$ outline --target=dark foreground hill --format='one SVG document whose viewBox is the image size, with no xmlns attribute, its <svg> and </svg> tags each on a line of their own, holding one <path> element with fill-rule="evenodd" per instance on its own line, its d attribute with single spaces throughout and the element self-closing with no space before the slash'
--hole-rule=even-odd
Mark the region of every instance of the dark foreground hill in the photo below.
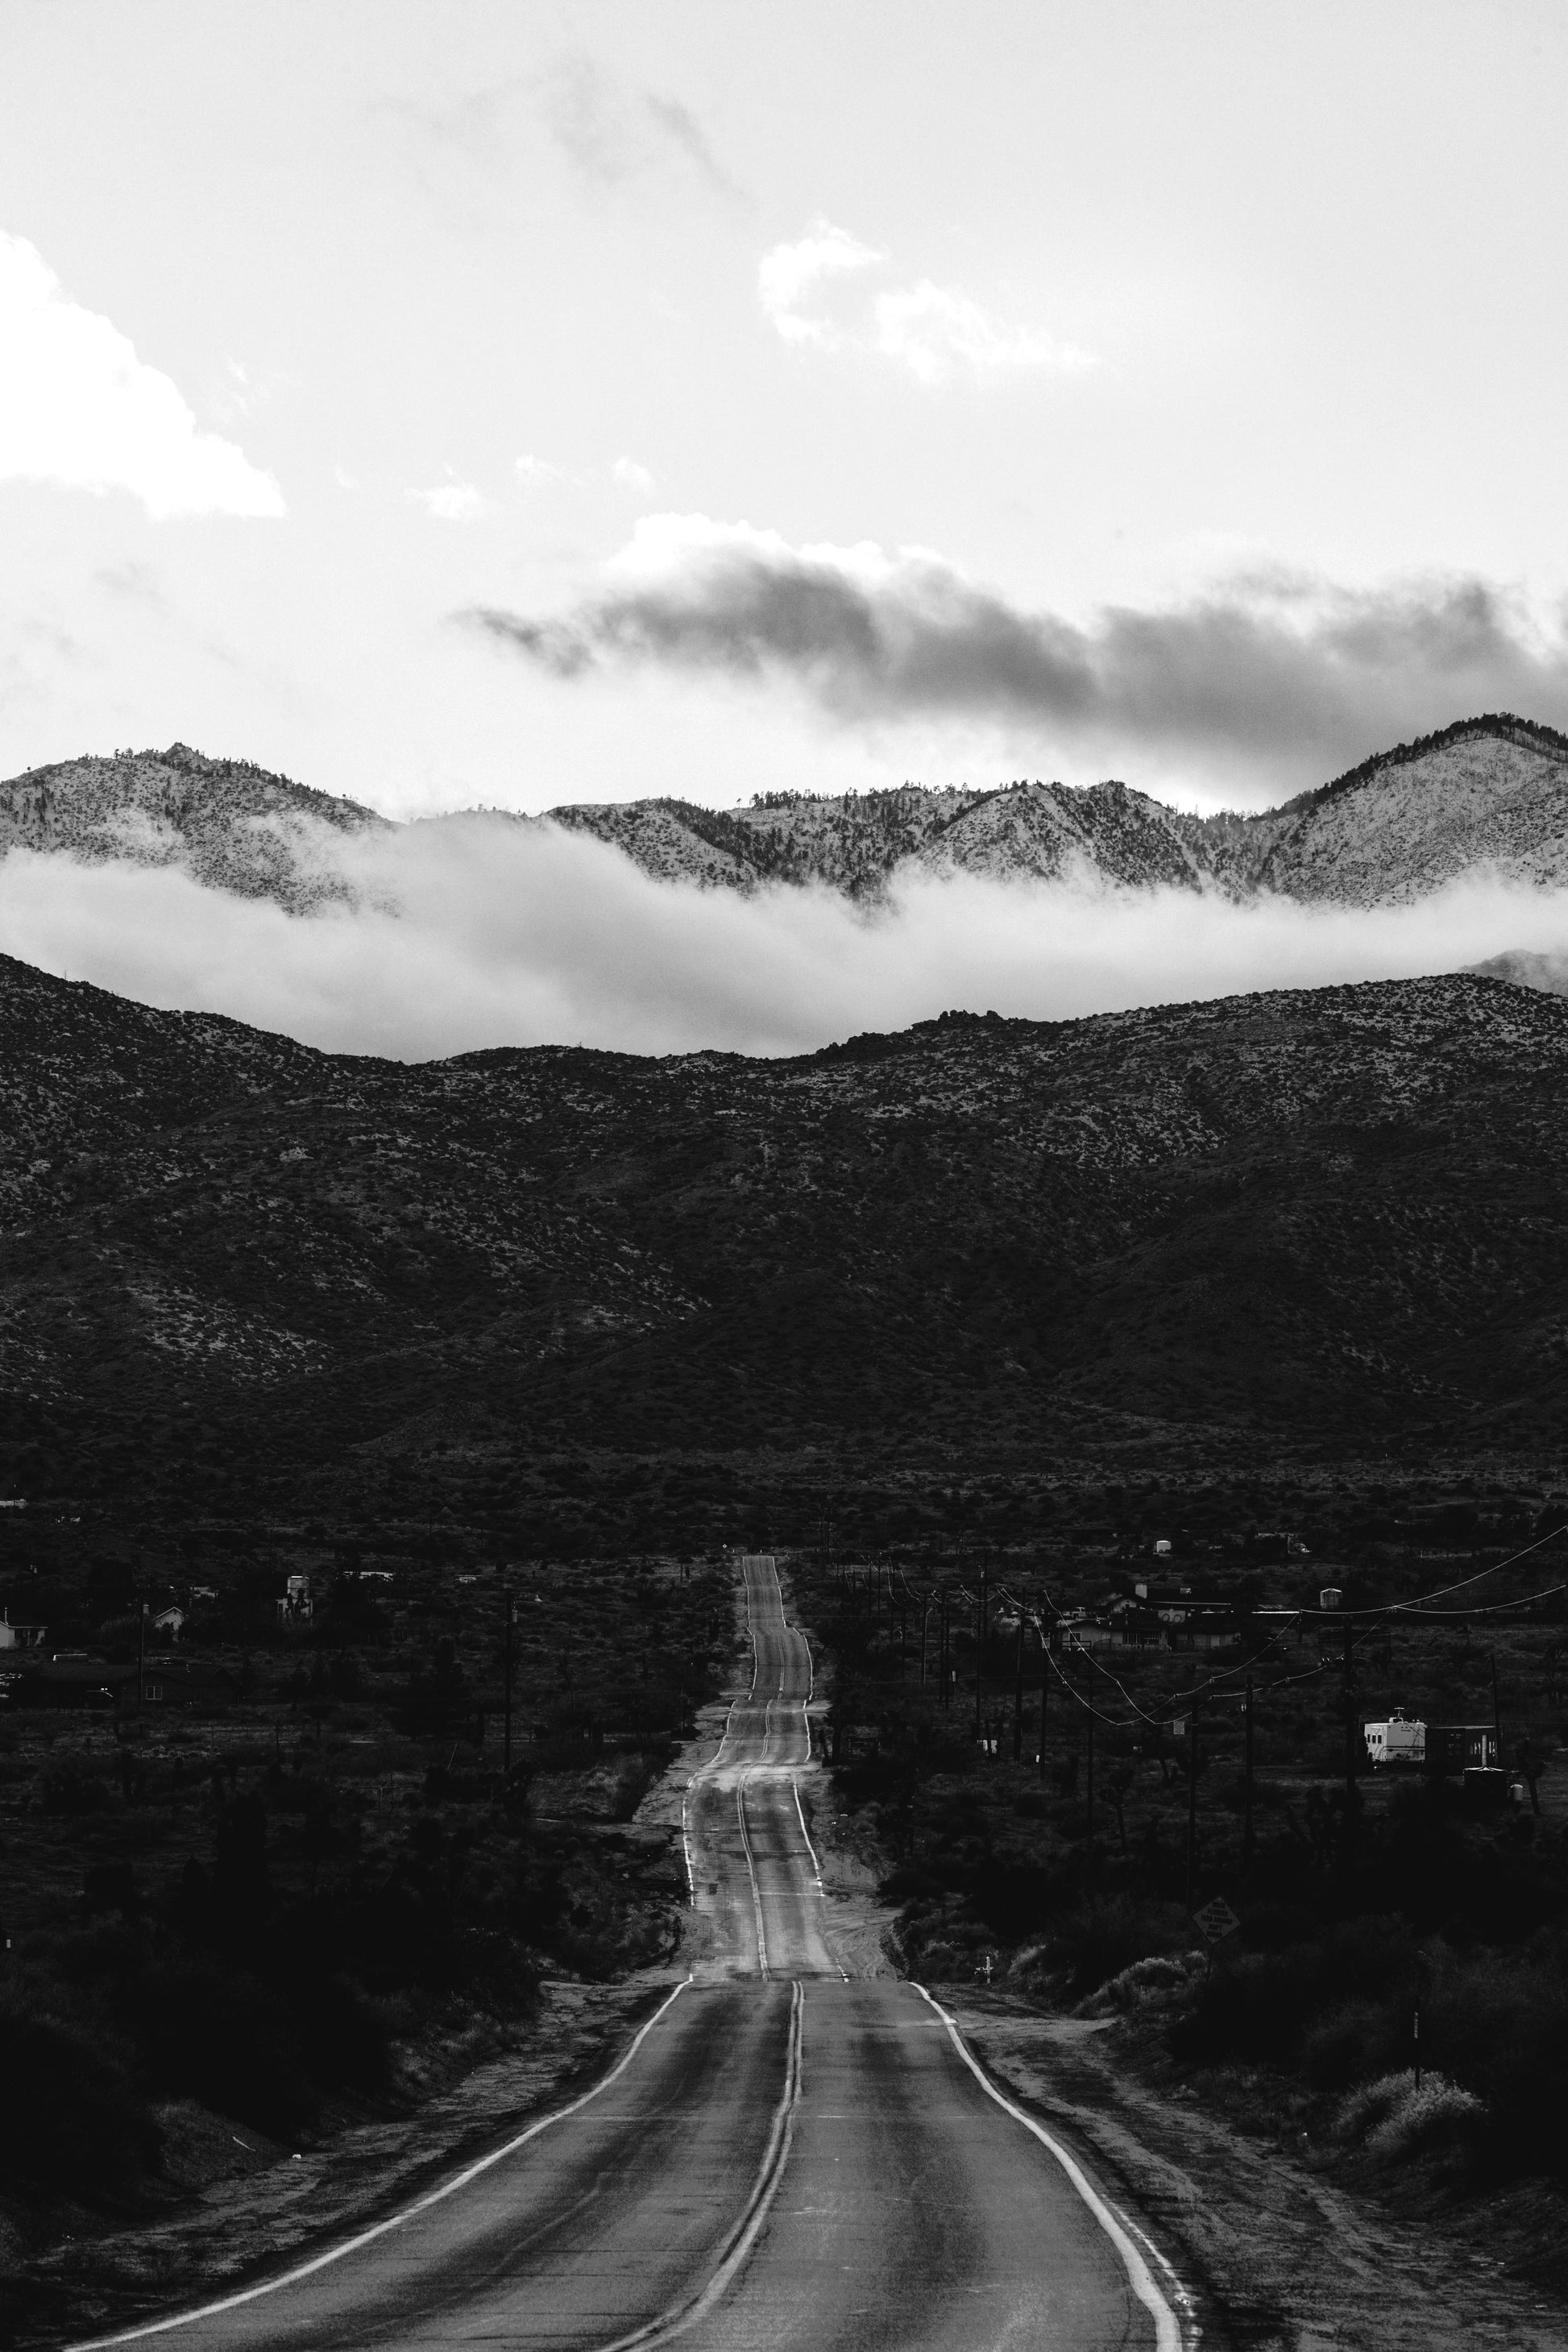
<svg viewBox="0 0 1568 2352">
<path fill-rule="evenodd" d="M 0 1495 L 101 1496 L 165 1516 L 259 1508 L 322 1515 L 459 1505 L 520 1546 L 558 1538 L 584 1482 L 645 1501 L 655 1534 L 700 1508 L 713 1463 L 741 1459 L 815 1491 L 862 1477 L 1175 1474 L 1196 1465 L 1258 1474 L 1280 1462 L 1501 1460 L 1557 1476 L 1568 1394 L 1568 1192 L 1562 1152 L 1568 1003 L 1475 975 L 1246 997 L 1047 1024 L 959 1014 L 783 1062 L 709 1054 L 659 1060 L 561 1048 L 483 1053 L 418 1066 L 323 1055 L 211 1016 L 159 1013 L 0 959 L 0 1346 L 6 1405 Z"/>
</svg>

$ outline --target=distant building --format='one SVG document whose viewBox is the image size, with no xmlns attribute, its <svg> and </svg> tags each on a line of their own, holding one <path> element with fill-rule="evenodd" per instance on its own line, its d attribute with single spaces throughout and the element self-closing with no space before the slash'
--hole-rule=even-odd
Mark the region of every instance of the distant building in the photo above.
<svg viewBox="0 0 1568 2352">
<path fill-rule="evenodd" d="M 1108 1622 L 1085 1618 L 1063 1624 L 1062 1630 L 1062 1645 L 1064 1649 L 1079 1648 L 1089 1652 L 1107 1650 L 1115 1646 L 1121 1638 L 1117 1630 Z"/>
<path fill-rule="evenodd" d="M 151 1622 L 153 1632 L 163 1635 L 171 1641 L 178 1641 L 187 1620 L 187 1612 L 176 1604 L 171 1604 L 153 1616 Z"/>
<path fill-rule="evenodd" d="M 9 1622 L 8 1609 L 0 1612 L 0 1650 L 28 1649 L 41 1647 L 47 1636 L 47 1627 L 44 1625 L 20 1624 L 13 1625 Z"/>
<path fill-rule="evenodd" d="M 1188 1586 L 1162 1586 L 1140 1580 L 1131 1594 L 1112 1603 L 1110 1614 L 1121 1643 L 1141 1649 L 1158 1645 L 1175 1651 L 1205 1651 L 1230 1647 L 1241 1637 L 1241 1621 L 1233 1600 L 1213 1595 L 1194 1595 Z"/>
</svg>

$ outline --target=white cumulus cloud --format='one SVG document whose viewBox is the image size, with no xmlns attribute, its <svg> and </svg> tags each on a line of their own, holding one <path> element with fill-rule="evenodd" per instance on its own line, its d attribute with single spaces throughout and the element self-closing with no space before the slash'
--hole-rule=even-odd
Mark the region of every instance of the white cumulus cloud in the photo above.
<svg viewBox="0 0 1568 2352">
<path fill-rule="evenodd" d="M 826 284 L 884 264 L 888 256 L 861 243 L 826 219 L 818 218 L 802 239 L 776 246 L 764 256 L 759 267 L 758 290 L 763 308 L 785 341 L 831 347 L 845 339 L 842 331 L 819 308 Z"/>
<path fill-rule="evenodd" d="M 887 270 L 890 257 L 820 216 L 802 238 L 773 247 L 759 264 L 758 291 L 763 309 L 783 339 L 799 346 L 876 355 L 903 364 L 922 383 L 933 383 L 960 370 L 979 377 L 1024 369 L 1075 370 L 1093 364 L 1090 355 L 1037 331 L 1000 321 L 967 295 L 923 278 L 911 286 L 876 287 L 868 276 Z"/>
<path fill-rule="evenodd" d="M 154 518 L 205 514 L 275 517 L 286 512 L 282 493 L 273 477 L 253 466 L 236 444 L 201 429 L 174 380 L 139 359 L 133 345 L 107 318 L 69 300 L 48 265 L 27 240 L 0 233 L 0 479 L 48 481 L 100 494 L 121 488 L 137 496 Z"/>
<path fill-rule="evenodd" d="M 475 519 L 483 511 L 484 500 L 476 486 L 453 477 L 444 483 L 429 488 L 411 488 L 407 493 L 409 499 L 424 508 L 426 512 L 437 519 L 457 521 Z"/>
<path fill-rule="evenodd" d="M 516 458 L 514 470 L 520 486 L 528 490 L 541 488 L 567 480 L 566 471 L 558 465 L 531 453 L 526 453 Z"/>
</svg>

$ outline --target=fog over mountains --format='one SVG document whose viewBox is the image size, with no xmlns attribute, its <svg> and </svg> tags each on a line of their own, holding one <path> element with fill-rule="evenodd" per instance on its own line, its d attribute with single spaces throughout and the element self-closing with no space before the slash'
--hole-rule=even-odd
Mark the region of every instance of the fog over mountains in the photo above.
<svg viewBox="0 0 1568 2352">
<path fill-rule="evenodd" d="M 802 1052 L 862 1029 L 892 1029 L 953 1006 L 1049 1020 L 1152 1003 L 1479 968 L 1533 988 L 1568 989 L 1568 736 L 1496 714 L 1387 751 L 1279 809 L 1202 815 L 1172 808 L 1122 782 L 895 789 L 845 797 L 773 793 L 720 811 L 669 798 L 563 805 L 539 817 L 478 809 L 404 824 L 244 761 L 209 758 L 184 746 L 63 761 L 0 783 L 0 948 L 28 961 L 155 1004 L 225 1013 L 325 1048 L 408 1056 L 563 1040 L 636 1051 Z"/>
<path fill-rule="evenodd" d="M 1478 872 L 1542 888 L 1568 883 L 1568 736 L 1506 714 L 1474 718 L 1372 758 L 1318 790 L 1266 813 L 1197 814 L 1174 809 L 1117 780 L 1083 787 L 1024 780 L 995 788 L 906 786 L 861 795 L 769 794 L 722 811 L 668 798 L 563 805 L 518 825 L 554 824 L 607 844 L 653 878 L 752 892 L 767 885 L 823 885 L 858 899 L 880 900 L 917 875 L 1077 882 L 1130 889 L 1166 887 L 1361 908 L 1403 906 Z M 0 852 L 15 845 L 89 860 L 181 866 L 207 886 L 271 898 L 296 914 L 355 891 L 331 854 L 337 840 L 392 829 L 374 811 L 237 761 L 211 759 L 177 743 L 164 751 L 89 756 L 32 771 L 0 786 Z"/>
</svg>

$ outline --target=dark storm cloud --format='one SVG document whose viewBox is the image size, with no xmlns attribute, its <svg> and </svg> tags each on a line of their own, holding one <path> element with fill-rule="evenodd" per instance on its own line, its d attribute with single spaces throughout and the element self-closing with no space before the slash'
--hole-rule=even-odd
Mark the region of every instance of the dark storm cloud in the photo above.
<svg viewBox="0 0 1568 2352">
<path fill-rule="evenodd" d="M 1179 608 L 1107 608 L 1088 626 L 1016 605 L 930 554 L 791 547 L 774 535 L 660 516 L 650 520 L 599 593 L 561 614 L 536 619 L 488 608 L 466 618 L 563 678 L 638 665 L 749 679 L 790 680 L 826 714 L 848 724 L 946 719 L 1035 729 L 1062 743 L 1202 753 L 1302 782 L 1391 742 L 1474 711 L 1504 708 L 1560 724 L 1568 719 L 1568 648 L 1560 631 L 1541 641 L 1504 594 L 1475 579 L 1384 591 L 1339 591 L 1289 577 L 1256 577 Z"/>
</svg>

